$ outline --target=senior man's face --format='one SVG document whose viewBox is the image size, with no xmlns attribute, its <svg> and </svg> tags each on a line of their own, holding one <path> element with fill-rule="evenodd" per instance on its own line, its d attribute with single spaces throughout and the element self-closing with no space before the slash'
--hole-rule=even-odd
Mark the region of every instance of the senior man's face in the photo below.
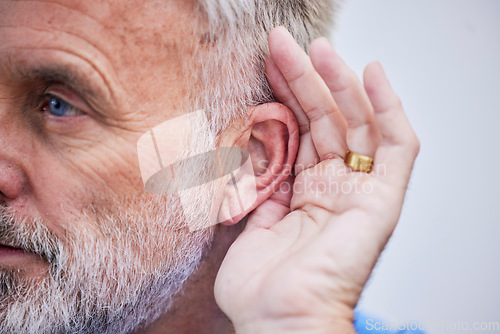
<svg viewBox="0 0 500 334">
<path fill-rule="evenodd" d="M 187 61 L 199 39 L 192 29 L 192 1 L 64 1 L 0 1 L 0 182 L 1 199 L 0 254 L 0 331 L 51 332 L 70 329 L 93 332 L 128 330 L 164 311 L 170 298 L 195 266 L 211 236 L 211 229 L 190 233 L 185 225 L 188 220 L 206 216 L 197 197 L 192 202 L 199 208 L 181 208 L 176 197 L 155 198 L 145 193 L 139 171 L 136 152 L 137 139 L 148 129 L 183 112 L 178 107 L 189 88 L 185 82 L 189 65 Z"/>
</svg>

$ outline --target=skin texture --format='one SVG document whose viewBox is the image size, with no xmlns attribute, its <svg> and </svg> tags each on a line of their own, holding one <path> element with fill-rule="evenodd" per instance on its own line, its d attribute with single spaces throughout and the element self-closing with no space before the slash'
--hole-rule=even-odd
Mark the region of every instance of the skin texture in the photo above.
<svg viewBox="0 0 500 334">
<path fill-rule="evenodd" d="M 248 116 L 222 136 L 226 146 L 240 146 L 249 150 L 257 172 L 258 199 L 251 208 L 216 228 L 214 245 L 195 274 L 191 276 L 171 310 L 142 333 L 228 333 L 232 331 L 232 321 L 240 333 L 330 333 L 334 330 L 351 332 L 352 312 L 371 270 L 397 222 L 413 162 L 418 152 L 418 142 L 395 95 L 378 64 L 370 64 L 365 71 L 364 87 L 324 40 L 315 41 L 311 47 L 311 61 L 294 43 L 283 29 L 277 29 L 270 36 L 271 59 L 266 70 L 279 102 L 250 108 Z M 61 1 L 1 1 L 0 8 L 0 179 L 1 203 L 20 218 L 42 218 L 51 232 L 63 239 L 66 233 L 93 227 L 71 224 L 71 218 L 90 206 L 105 208 L 112 200 L 123 196 L 146 197 L 140 176 L 135 149 L 138 138 L 148 129 L 183 112 L 176 108 L 192 87 L 186 80 L 190 68 L 189 57 L 201 38 L 192 20 L 192 3 L 188 1 L 162 1 L 162 6 L 140 1 L 123 2 Z M 0 269 L 15 269 L 31 279 L 44 274 L 49 264 L 35 255 L 28 253 L 0 261 Z M 368 175 L 348 171 L 340 176 L 336 172 L 344 168 L 341 158 L 348 149 L 375 157 L 375 163 L 385 166 Z M 42 111 L 40 97 L 47 93 L 56 95 L 80 109 L 85 114 L 61 120 Z M 336 192 L 317 193 L 302 189 L 333 179 L 340 182 L 371 184 L 374 192 L 360 194 Z M 50 76 L 61 68 L 72 72 L 69 79 Z M 283 186 L 297 184 L 296 193 L 287 192 Z M 253 210 L 245 226 L 239 221 Z"/>
</svg>

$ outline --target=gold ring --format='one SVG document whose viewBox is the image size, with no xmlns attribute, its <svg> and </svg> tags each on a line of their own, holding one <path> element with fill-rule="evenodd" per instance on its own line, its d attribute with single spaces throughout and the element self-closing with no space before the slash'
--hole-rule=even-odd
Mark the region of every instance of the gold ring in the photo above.
<svg viewBox="0 0 500 334">
<path fill-rule="evenodd" d="M 355 153 L 348 150 L 346 153 L 346 156 L 344 160 L 345 164 L 345 165 L 349 167 L 355 171 L 358 171 L 367 173 L 371 172 L 373 164 L 373 158 L 372 158 L 368 156 Z"/>
</svg>

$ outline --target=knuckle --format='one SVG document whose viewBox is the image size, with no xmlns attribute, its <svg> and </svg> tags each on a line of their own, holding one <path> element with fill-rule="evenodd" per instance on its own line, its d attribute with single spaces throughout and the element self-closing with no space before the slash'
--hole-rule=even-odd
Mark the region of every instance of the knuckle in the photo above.
<svg viewBox="0 0 500 334">
<path fill-rule="evenodd" d="M 387 97 L 384 101 L 383 100 L 378 108 L 379 112 L 380 113 L 392 113 L 401 111 L 403 108 L 402 100 L 395 94 L 394 93 L 391 97 Z"/>
<path fill-rule="evenodd" d="M 410 151 L 411 152 L 412 152 L 414 156 L 417 156 L 420 150 L 420 149 L 421 146 L 420 141 L 416 134 L 412 131 L 408 136 L 407 140 L 406 141 L 406 145 Z"/>
<path fill-rule="evenodd" d="M 395 108 L 399 109 L 403 109 L 403 103 L 401 99 L 398 95 L 394 94 L 394 95 L 392 103 Z"/>
<path fill-rule="evenodd" d="M 356 84 L 357 76 L 353 73 L 348 72 L 346 73 L 341 72 L 336 75 L 337 76 L 332 78 L 328 81 L 328 85 L 330 89 L 333 93 L 340 94 L 341 94 L 349 90 L 354 88 Z"/>
<path fill-rule="evenodd" d="M 289 69 L 288 71 L 284 72 L 283 73 L 288 82 L 292 84 L 294 83 L 298 83 L 302 81 L 307 81 L 315 71 L 312 67 L 307 65 L 303 64 L 299 65 L 294 68 Z"/>
<path fill-rule="evenodd" d="M 333 110 L 329 110 L 322 105 L 316 105 L 307 110 L 307 115 L 311 123 L 314 122 L 318 121 L 325 116 L 333 112 L 331 111 Z"/>
<path fill-rule="evenodd" d="M 417 138 L 416 138 L 414 146 L 414 151 L 415 155 L 418 155 L 420 151 L 421 145 L 420 140 Z"/>
<path fill-rule="evenodd" d="M 284 73 L 285 77 L 287 78 L 289 83 L 293 83 L 298 82 L 306 76 L 306 72 L 302 69 L 293 69 Z"/>
</svg>

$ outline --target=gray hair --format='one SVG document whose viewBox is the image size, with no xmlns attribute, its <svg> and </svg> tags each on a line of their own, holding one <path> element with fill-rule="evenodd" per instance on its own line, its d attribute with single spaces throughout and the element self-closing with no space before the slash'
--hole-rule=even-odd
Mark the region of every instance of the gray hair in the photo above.
<svg viewBox="0 0 500 334">
<path fill-rule="evenodd" d="M 212 130 L 217 133 L 224 129 L 236 119 L 246 116 L 247 107 L 273 101 L 274 97 L 265 76 L 265 64 L 268 53 L 267 36 L 274 27 L 283 26 L 287 28 L 301 46 L 306 50 L 313 39 L 328 35 L 333 18 L 335 6 L 334 0 L 197 0 L 197 13 L 202 19 L 201 25 L 204 30 L 202 44 L 198 49 L 196 56 L 200 70 L 197 79 L 201 86 L 197 92 L 197 96 L 191 96 L 191 101 L 196 100 L 196 108 L 205 110 L 211 122 Z"/>
</svg>

